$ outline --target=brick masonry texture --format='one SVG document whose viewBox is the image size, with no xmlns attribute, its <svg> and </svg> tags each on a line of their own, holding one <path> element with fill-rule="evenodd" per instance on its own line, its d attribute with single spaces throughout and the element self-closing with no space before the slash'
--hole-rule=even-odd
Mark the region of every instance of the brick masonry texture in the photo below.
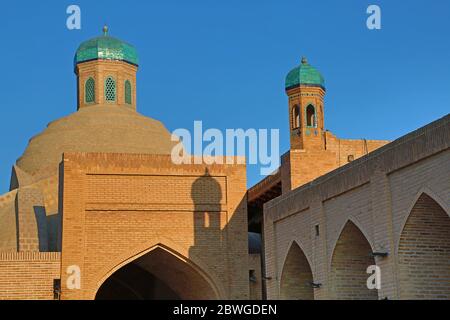
<svg viewBox="0 0 450 320">
<path fill-rule="evenodd" d="M 448 299 L 450 292 L 449 274 L 450 266 L 449 234 L 450 164 L 450 116 L 446 116 L 317 179 L 264 204 L 264 227 L 266 276 L 273 279 L 267 281 L 268 299 L 284 298 L 288 295 L 297 296 L 298 288 L 285 288 L 283 273 L 293 269 L 290 254 L 293 241 L 297 244 L 309 263 L 314 282 L 322 285 L 314 290 L 314 299 L 428 299 Z M 370 291 L 364 286 L 369 274 L 365 274 L 365 268 L 374 263 L 381 267 L 381 290 Z M 305 271 L 304 260 L 296 262 L 298 275 Z M 387 257 L 370 258 L 369 252 L 389 253 Z"/>
</svg>

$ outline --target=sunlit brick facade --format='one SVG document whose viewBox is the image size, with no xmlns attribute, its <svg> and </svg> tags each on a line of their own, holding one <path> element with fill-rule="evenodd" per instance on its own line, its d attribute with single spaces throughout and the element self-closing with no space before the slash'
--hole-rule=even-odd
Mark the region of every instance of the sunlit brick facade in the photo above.
<svg viewBox="0 0 450 320">
<path fill-rule="evenodd" d="M 100 299 L 359 299 L 449 299 L 450 227 L 449 209 L 450 189 L 449 116 L 395 141 L 340 139 L 325 129 L 324 77 L 305 60 L 288 74 L 286 87 L 291 148 L 282 156 L 280 169 L 247 190 L 246 167 L 233 157 L 219 164 L 174 164 L 171 154 L 176 143 L 162 123 L 137 113 L 136 74 L 139 68 L 135 47 L 108 35 L 105 27 L 103 35 L 82 43 L 76 53 L 74 69 L 77 76 L 77 112 L 50 123 L 44 131 L 31 139 L 25 151 L 12 168 L 10 191 L 0 197 L 0 299 Z M 366 268 L 376 264 L 382 271 L 381 290 L 368 290 Z"/>
</svg>

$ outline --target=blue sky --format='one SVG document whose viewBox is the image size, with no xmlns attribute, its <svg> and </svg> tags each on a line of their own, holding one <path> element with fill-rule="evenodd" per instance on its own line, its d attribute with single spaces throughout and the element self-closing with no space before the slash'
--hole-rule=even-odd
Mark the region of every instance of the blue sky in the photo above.
<svg viewBox="0 0 450 320">
<path fill-rule="evenodd" d="M 111 35 L 136 45 L 140 56 L 140 68 L 138 76 L 138 111 L 145 115 L 161 120 L 170 131 L 180 128 L 192 128 L 194 120 L 202 120 L 205 128 L 280 128 L 281 153 L 289 149 L 287 111 L 287 98 L 284 92 L 284 79 L 289 70 L 296 66 L 303 55 L 324 74 L 327 90 L 325 109 L 326 128 L 343 138 L 394 139 L 447 114 L 450 109 L 450 0 L 390 1 L 371 0 L 251 1 L 195 1 L 75 1 L 10 1 L 2 3 L 0 19 L 1 50 L 0 105 L 0 193 L 8 191 L 11 167 L 24 150 L 30 137 L 42 131 L 49 122 L 76 111 L 76 81 L 72 65 L 74 53 L 81 42 L 100 34 L 103 24 L 108 23 Z M 366 28 L 366 8 L 371 4 L 378 4 L 382 10 L 382 30 L 372 32 Z M 82 12 L 82 29 L 71 31 L 66 28 L 66 8 L 71 4 L 80 5 Z M 251 165 L 248 169 L 248 184 L 252 185 L 260 179 L 258 167 Z"/>
</svg>

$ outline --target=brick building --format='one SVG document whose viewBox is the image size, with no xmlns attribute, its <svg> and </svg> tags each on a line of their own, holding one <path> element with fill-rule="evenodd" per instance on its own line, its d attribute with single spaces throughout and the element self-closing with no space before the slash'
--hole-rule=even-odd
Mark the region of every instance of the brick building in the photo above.
<svg viewBox="0 0 450 320">
<path fill-rule="evenodd" d="M 0 196 L 0 299 L 260 299 L 265 295 L 270 299 L 302 299 L 449 298 L 450 245 L 449 240 L 449 116 L 394 142 L 340 139 L 325 129 L 324 78 L 305 60 L 288 74 L 286 82 L 291 148 L 283 157 L 279 170 L 250 189 L 246 189 L 246 167 L 240 164 L 207 164 L 177 165 L 170 160 L 174 143 L 164 124 L 137 113 L 136 74 L 139 62 L 135 47 L 108 35 L 105 27 L 103 35 L 82 43 L 75 56 L 75 71 L 78 82 L 78 100 L 76 113 L 50 123 L 44 131 L 31 139 L 24 153 L 13 166 L 9 193 Z M 366 268 L 374 263 L 382 269 L 382 288 L 377 292 L 366 288 Z"/>
<path fill-rule="evenodd" d="M 175 144 L 166 128 L 158 121 L 140 115 L 136 110 L 136 74 L 138 67 L 138 58 L 135 47 L 107 35 L 107 28 L 103 35 L 81 44 L 75 56 L 75 71 L 78 82 L 78 112 L 50 123 L 44 131 L 31 139 L 28 146 L 13 168 L 10 192 L 0 197 L 0 299 L 115 299 L 244 299 L 249 297 L 249 286 L 248 253 L 246 186 L 245 165 L 177 165 L 172 163 L 170 154 Z M 70 276 L 80 274 L 79 284 L 69 288 Z"/>
</svg>

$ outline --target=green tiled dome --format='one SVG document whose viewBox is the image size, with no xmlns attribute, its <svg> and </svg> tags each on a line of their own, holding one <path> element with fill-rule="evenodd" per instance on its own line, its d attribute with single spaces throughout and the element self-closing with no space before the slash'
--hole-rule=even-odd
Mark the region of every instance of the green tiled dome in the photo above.
<svg viewBox="0 0 450 320">
<path fill-rule="evenodd" d="M 95 60 L 109 60 L 124 61 L 138 66 L 138 57 L 136 49 L 131 45 L 120 40 L 107 35 L 107 26 L 104 29 L 104 35 L 84 42 L 80 45 L 76 53 L 74 64 L 76 65 L 83 62 Z"/>
<path fill-rule="evenodd" d="M 302 58 L 301 65 L 295 68 L 289 72 L 286 78 L 285 86 L 286 90 L 297 87 L 301 85 L 306 85 L 322 87 L 325 90 L 325 82 L 323 76 L 314 68 L 307 62 L 306 58 Z"/>
</svg>

